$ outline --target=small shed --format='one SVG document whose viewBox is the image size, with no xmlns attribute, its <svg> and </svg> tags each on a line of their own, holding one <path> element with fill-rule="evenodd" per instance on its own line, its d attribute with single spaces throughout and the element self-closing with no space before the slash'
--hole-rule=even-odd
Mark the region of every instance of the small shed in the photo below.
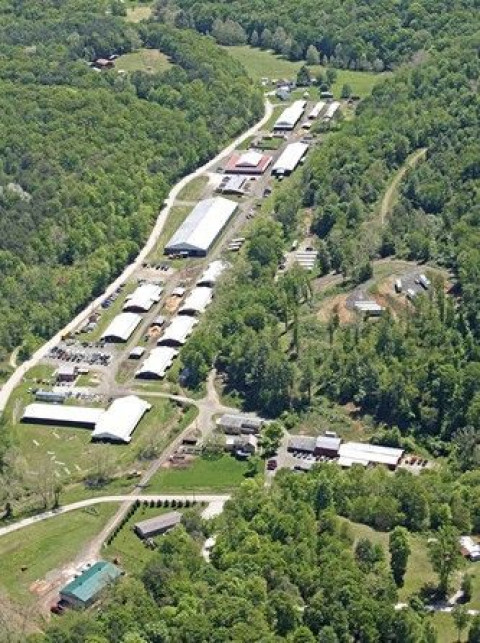
<svg viewBox="0 0 480 643">
<path fill-rule="evenodd" d="M 69 383 L 74 382 L 77 377 L 78 371 L 76 366 L 72 364 L 64 364 L 66 365 L 61 365 L 58 369 L 56 373 L 56 382 L 67 382 Z"/>
</svg>

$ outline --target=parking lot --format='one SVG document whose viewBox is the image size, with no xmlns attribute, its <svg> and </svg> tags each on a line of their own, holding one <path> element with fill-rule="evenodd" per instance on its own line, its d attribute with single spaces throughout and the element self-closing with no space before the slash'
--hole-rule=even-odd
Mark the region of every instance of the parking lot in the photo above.
<svg viewBox="0 0 480 643">
<path fill-rule="evenodd" d="M 84 342 L 74 342 L 71 345 L 72 340 L 68 340 L 66 343 L 62 343 L 54 347 L 48 354 L 48 358 L 57 362 L 83 364 L 91 366 L 108 366 L 112 358 L 112 354 L 103 348 L 103 342 L 94 342 L 90 343 Z"/>
</svg>

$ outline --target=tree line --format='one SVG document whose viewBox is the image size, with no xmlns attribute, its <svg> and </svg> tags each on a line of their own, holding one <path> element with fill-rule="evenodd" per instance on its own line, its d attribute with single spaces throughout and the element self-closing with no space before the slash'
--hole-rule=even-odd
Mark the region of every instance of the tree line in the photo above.
<svg viewBox="0 0 480 643">
<path fill-rule="evenodd" d="M 0 73 L 1 142 L 0 185 L 0 294 L 3 304 L 0 325 L 0 360 L 14 347 L 22 344 L 21 358 L 26 357 L 39 340 L 49 337 L 93 296 L 99 293 L 137 252 L 146 238 L 170 185 L 207 159 L 263 112 L 262 97 L 250 84 L 240 65 L 224 55 L 212 40 L 161 25 L 128 26 L 113 3 L 84 0 L 42 3 L 41 12 L 36 2 L 17 3 L 6 0 L 1 4 Z M 86 64 L 94 58 L 129 51 L 139 46 L 160 47 L 171 58 L 172 67 L 163 74 L 95 72 Z"/>
<path fill-rule="evenodd" d="M 309 0 L 209 0 L 199 2 L 195 0 L 157 0 L 156 13 L 164 21 L 183 28 L 193 28 L 204 34 L 210 33 L 223 45 L 240 45 L 248 43 L 255 47 L 270 49 L 292 60 L 308 59 L 312 64 L 322 63 L 346 69 L 376 71 L 389 69 L 425 50 L 440 40 L 475 33 L 475 7 L 470 3 L 451 3 L 446 0 L 425 0 L 397 3 L 392 0 L 384 0 L 373 4 L 329 0 L 319 5 Z"/>
</svg>

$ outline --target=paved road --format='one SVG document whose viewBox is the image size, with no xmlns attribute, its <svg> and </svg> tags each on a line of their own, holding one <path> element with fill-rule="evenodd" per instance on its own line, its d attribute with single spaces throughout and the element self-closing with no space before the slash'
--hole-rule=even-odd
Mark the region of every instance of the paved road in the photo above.
<svg viewBox="0 0 480 643">
<path fill-rule="evenodd" d="M 103 503 L 132 502 L 136 500 L 147 501 L 170 501 L 174 500 L 183 502 L 188 501 L 190 502 L 195 501 L 202 503 L 209 503 L 203 514 L 206 518 L 216 515 L 218 511 L 222 509 L 224 504 L 230 497 L 229 495 L 205 494 L 136 494 L 130 495 L 118 495 L 94 497 L 73 503 L 21 520 L 4 527 L 0 528 L 0 537 L 54 517 L 60 516 L 70 512 Z"/>
<path fill-rule="evenodd" d="M 134 261 L 124 269 L 120 276 L 111 283 L 104 293 L 91 303 L 53 337 L 38 349 L 29 360 L 17 368 L 0 390 L 0 414 L 2 413 L 11 393 L 21 381 L 26 372 L 31 368 L 39 363 L 60 340 L 66 334 L 71 332 L 84 321 L 100 305 L 104 298 L 113 294 L 120 285 L 124 284 L 131 275 L 140 268 L 148 255 L 153 249 L 159 238 L 171 209 L 179 193 L 189 182 L 201 175 L 229 155 L 246 139 L 254 135 L 270 118 L 273 112 L 273 107 L 267 97 L 265 104 L 265 113 L 261 120 L 223 149 L 217 156 L 195 171 L 183 178 L 172 188 L 158 217 L 154 227 L 146 243 Z"/>
</svg>

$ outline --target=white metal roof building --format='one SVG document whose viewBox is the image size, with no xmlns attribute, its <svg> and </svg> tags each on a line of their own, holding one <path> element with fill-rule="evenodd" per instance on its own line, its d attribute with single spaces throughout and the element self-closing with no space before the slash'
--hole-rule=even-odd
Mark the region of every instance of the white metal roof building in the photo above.
<svg viewBox="0 0 480 643">
<path fill-rule="evenodd" d="M 305 111 L 306 104 L 306 100 L 297 100 L 284 110 L 280 117 L 277 120 L 274 125 L 274 130 L 293 130 Z"/>
<path fill-rule="evenodd" d="M 134 377 L 146 379 L 162 379 L 178 354 L 179 351 L 169 346 L 160 346 L 153 349 L 145 361 L 136 373 Z"/>
<path fill-rule="evenodd" d="M 123 312 L 114 318 L 102 335 L 102 339 L 109 342 L 126 342 L 140 323 L 142 318 L 138 314 L 130 312 Z"/>
<path fill-rule="evenodd" d="M 459 540 L 462 552 L 466 556 L 472 561 L 476 561 L 480 560 L 480 545 L 469 536 L 461 536 Z"/>
<path fill-rule="evenodd" d="M 310 113 L 309 112 L 308 118 L 312 120 L 316 119 L 324 108 L 326 104 L 325 101 L 319 101 L 313 108 Z"/>
<path fill-rule="evenodd" d="M 277 160 L 272 169 L 272 175 L 290 175 L 296 168 L 309 149 L 308 144 L 297 142 L 288 145 Z"/>
<path fill-rule="evenodd" d="M 151 408 L 151 404 L 141 399 L 134 395 L 130 395 L 125 397 L 114 400 L 110 406 L 101 416 L 97 422 L 92 434 L 92 439 L 97 440 L 107 440 L 127 443 L 131 441 L 131 436 L 133 432 L 145 413 Z"/>
<path fill-rule="evenodd" d="M 217 196 L 199 202 L 175 233 L 165 247 L 165 253 L 170 254 L 184 252 L 196 256 L 205 256 L 237 208 L 238 204 L 226 198 Z"/>
<path fill-rule="evenodd" d="M 184 344 L 198 322 L 197 318 L 187 315 L 182 315 L 174 318 L 164 332 L 162 336 L 157 343 L 159 346 L 168 345 L 180 346 Z"/>
<path fill-rule="evenodd" d="M 382 314 L 384 308 L 375 301 L 373 300 L 358 300 L 354 302 L 354 307 L 358 312 L 363 313 L 367 315 L 377 316 Z"/>
<path fill-rule="evenodd" d="M 151 309 L 154 303 L 158 303 L 160 299 L 163 290 L 162 287 L 154 284 L 142 284 L 130 295 L 126 299 L 123 309 L 124 311 L 137 312 L 146 312 Z"/>
<path fill-rule="evenodd" d="M 213 289 L 209 287 L 202 287 L 204 286 L 194 288 L 185 300 L 178 312 L 184 315 L 198 315 L 203 314 L 211 302 L 213 297 Z"/>
<path fill-rule="evenodd" d="M 198 280 L 197 282 L 197 286 L 208 286 L 212 287 L 223 273 L 229 266 L 227 262 L 220 260 L 216 260 L 209 264 L 207 268 Z"/>
<path fill-rule="evenodd" d="M 36 403 L 32 403 L 26 407 L 22 417 L 22 422 L 58 426 L 76 426 L 82 428 L 86 428 L 93 429 L 96 424 L 104 413 L 104 409 L 99 408 L 75 406 Z"/>
<path fill-rule="evenodd" d="M 249 182 L 249 177 L 242 175 L 226 175 L 224 179 L 220 185 L 218 191 L 225 194 L 229 194 L 244 195 L 248 186 Z"/>
<path fill-rule="evenodd" d="M 334 102 L 328 104 L 327 109 L 323 117 L 324 120 L 328 121 L 332 119 L 335 115 L 341 105 L 338 101 L 334 101 Z"/>
<path fill-rule="evenodd" d="M 310 271 L 314 269 L 317 260 L 318 252 L 314 250 L 309 251 L 300 251 L 295 254 L 295 261 L 304 269 Z"/>
<path fill-rule="evenodd" d="M 366 466 L 370 464 L 383 464 L 391 468 L 396 468 L 401 460 L 403 453 L 403 449 L 386 447 L 366 443 L 348 442 L 340 445 L 339 452 L 339 465 L 348 467 L 354 464 L 360 464 Z"/>
</svg>

